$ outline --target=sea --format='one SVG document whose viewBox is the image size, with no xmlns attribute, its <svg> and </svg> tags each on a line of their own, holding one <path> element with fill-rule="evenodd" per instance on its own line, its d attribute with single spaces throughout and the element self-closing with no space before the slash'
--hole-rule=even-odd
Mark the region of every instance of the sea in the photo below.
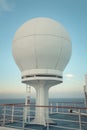
<svg viewBox="0 0 87 130">
<path fill-rule="evenodd" d="M 50 102 L 56 103 L 59 102 L 63 103 L 63 102 L 67 103 L 65 102 L 83 102 L 84 105 L 84 100 L 85 102 L 84 98 L 50 98 L 49 101 Z M 10 104 L 21 103 L 25 103 L 25 99 L 23 98 L 6 98 L 4 99 L 0 99 L 0 104 Z M 31 98 L 31 102 L 35 102 L 35 99 L 33 98 Z"/>
</svg>

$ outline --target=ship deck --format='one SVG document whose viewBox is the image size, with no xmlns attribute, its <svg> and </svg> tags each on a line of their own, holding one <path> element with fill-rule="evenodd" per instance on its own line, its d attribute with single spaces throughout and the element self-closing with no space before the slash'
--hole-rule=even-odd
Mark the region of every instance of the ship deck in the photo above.
<svg viewBox="0 0 87 130">
<path fill-rule="evenodd" d="M 82 105 L 84 104 L 80 103 L 76 104 L 76 106 L 68 103 L 69 104 L 64 103 L 61 105 L 57 103 L 56 105 L 52 104 L 54 105 L 50 104 L 49 106 L 36 106 L 31 104 L 31 105 L 26 106 L 23 104 L 4 104 L 0 105 L 0 130 L 58 130 L 87 130 L 87 108 Z M 35 111 L 36 107 L 48 107 L 49 113 L 49 117 L 48 121 L 50 118 L 53 122 L 57 122 L 55 124 L 51 124 L 47 123 L 44 127 L 44 125 L 34 124 L 31 123 L 32 121 L 35 117 Z M 27 116 L 26 124 L 24 118 L 24 113 L 25 107 L 29 108 L 29 110 Z"/>
<path fill-rule="evenodd" d="M 0 127 L 0 130 L 20 130 L 18 129 L 7 127 Z"/>
</svg>

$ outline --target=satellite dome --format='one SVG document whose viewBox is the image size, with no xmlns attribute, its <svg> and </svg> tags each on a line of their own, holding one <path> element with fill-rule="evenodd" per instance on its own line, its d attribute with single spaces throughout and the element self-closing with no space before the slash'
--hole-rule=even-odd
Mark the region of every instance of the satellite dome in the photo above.
<svg viewBox="0 0 87 130">
<path fill-rule="evenodd" d="M 22 77 L 32 75 L 42 74 L 54 75 L 62 76 L 62 72 L 66 66 L 71 56 L 71 41 L 67 32 L 61 24 L 49 18 L 42 18 L 38 17 L 40 18 L 34 18 L 23 24 L 17 31 L 14 37 L 13 44 L 13 55 L 16 62 L 18 66 L 22 73 Z"/>
<path fill-rule="evenodd" d="M 14 38 L 13 43 L 13 55 L 16 62 L 18 66 L 21 71 L 22 75 L 22 82 L 28 85 L 33 86 L 36 90 L 36 105 L 43 106 L 48 106 L 48 91 L 50 87 L 58 84 L 63 82 L 62 73 L 66 66 L 71 56 L 71 41 L 68 34 L 64 28 L 61 24 L 51 19 L 47 18 L 35 18 L 31 20 L 30 20 L 22 25 L 17 31 Z M 36 109 L 34 121 L 33 119 L 32 123 L 37 124 L 45 125 L 49 123 L 54 123 L 53 121 L 49 119 L 48 109 L 43 107 L 37 107 Z"/>
</svg>

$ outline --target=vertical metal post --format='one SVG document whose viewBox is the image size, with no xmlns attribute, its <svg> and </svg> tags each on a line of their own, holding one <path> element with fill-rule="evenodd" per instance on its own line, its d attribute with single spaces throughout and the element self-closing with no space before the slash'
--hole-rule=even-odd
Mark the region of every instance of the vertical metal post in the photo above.
<svg viewBox="0 0 87 130">
<path fill-rule="evenodd" d="M 56 109 L 57 114 L 58 112 L 58 103 L 56 103 L 57 108 Z"/>
<path fill-rule="evenodd" d="M 52 115 L 52 102 L 51 104 L 50 112 Z"/>
<path fill-rule="evenodd" d="M 46 122 L 47 130 L 49 130 L 49 117 L 46 117 L 47 123 Z M 52 111 L 52 107 L 51 108 L 51 113 Z M 46 111 L 47 113 L 48 113 L 48 111 Z M 52 104 L 50 105 L 52 106 Z M 48 115 L 48 114 L 47 114 L 47 115 Z"/>
<path fill-rule="evenodd" d="M 4 109 L 3 116 L 3 127 L 5 125 L 5 121 L 6 113 L 6 106 L 4 106 L 3 111 Z"/>
<path fill-rule="evenodd" d="M 47 130 L 49 130 L 49 123 L 47 123 Z"/>
<path fill-rule="evenodd" d="M 14 104 L 12 107 L 12 112 L 11 121 L 13 124 L 14 112 Z"/>
<path fill-rule="evenodd" d="M 87 107 L 87 89 L 86 85 L 84 85 L 84 89 L 85 101 L 84 100 L 85 107 Z M 87 109 L 86 108 L 86 113 L 87 113 Z"/>
<path fill-rule="evenodd" d="M 30 98 L 31 88 L 27 83 L 26 86 L 26 95 L 25 108 L 25 116 L 24 114 L 25 119 L 25 123 L 29 123 L 30 121 L 30 105 L 29 107 L 30 103 Z"/>
<path fill-rule="evenodd" d="M 64 104 L 62 102 L 62 113 L 64 108 L 63 107 Z"/>
<path fill-rule="evenodd" d="M 22 126 L 22 130 L 24 130 L 25 124 L 25 105 L 23 108 L 23 117 Z"/>
<path fill-rule="evenodd" d="M 78 109 L 79 113 L 78 111 L 79 117 L 79 124 L 80 130 L 82 130 L 81 118 L 81 114 L 80 109 Z"/>
<path fill-rule="evenodd" d="M 27 106 L 27 122 L 30 123 L 30 106 Z"/>
<path fill-rule="evenodd" d="M 85 100 L 85 107 L 87 107 L 87 73 L 85 76 L 85 84 L 84 88 Z M 86 112 L 87 114 L 87 110 L 86 108 Z"/>
</svg>

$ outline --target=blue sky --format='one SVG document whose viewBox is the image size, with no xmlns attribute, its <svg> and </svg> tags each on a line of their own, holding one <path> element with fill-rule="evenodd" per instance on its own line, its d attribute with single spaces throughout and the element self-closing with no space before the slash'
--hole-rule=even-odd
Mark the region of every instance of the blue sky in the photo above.
<svg viewBox="0 0 87 130">
<path fill-rule="evenodd" d="M 83 89 L 83 85 L 85 84 L 84 76 L 87 72 L 87 20 L 87 0 L 0 0 L 0 60 L 1 58 L 0 67 L 0 98 L 7 98 L 24 97 L 25 95 L 25 85 L 21 83 L 21 74 L 19 70 L 14 61 L 12 54 L 12 43 L 14 35 L 17 29 L 25 22 L 32 18 L 37 17 L 48 17 L 53 19 L 59 22 L 65 27 L 69 34 L 71 38 L 72 44 L 72 56 L 70 61 L 64 72 L 64 80 L 63 84 L 58 85 L 53 88 L 53 86 L 50 90 L 50 97 L 56 97 L 60 98 L 65 97 L 84 97 Z M 33 97 L 35 91 L 32 88 L 32 92 L 31 93 Z"/>
</svg>

